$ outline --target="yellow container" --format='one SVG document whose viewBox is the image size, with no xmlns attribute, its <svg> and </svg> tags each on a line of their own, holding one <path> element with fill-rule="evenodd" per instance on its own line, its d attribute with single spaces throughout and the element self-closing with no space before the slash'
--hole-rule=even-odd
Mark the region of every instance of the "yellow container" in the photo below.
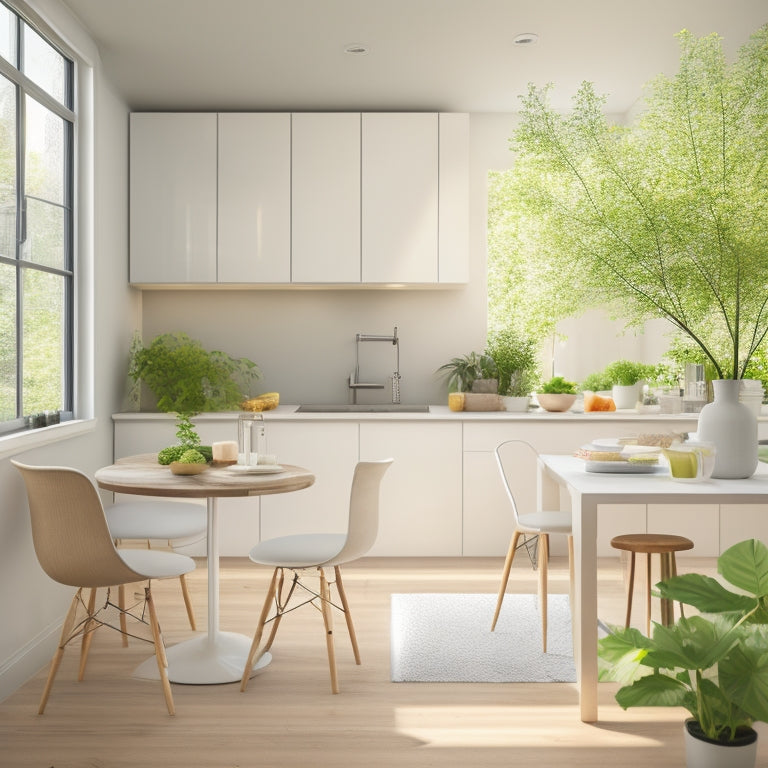
<svg viewBox="0 0 768 768">
<path fill-rule="evenodd" d="M 453 393 L 449 393 L 448 398 L 448 406 L 451 411 L 456 411 L 456 412 L 464 410 L 464 393 L 458 392 Z"/>
</svg>

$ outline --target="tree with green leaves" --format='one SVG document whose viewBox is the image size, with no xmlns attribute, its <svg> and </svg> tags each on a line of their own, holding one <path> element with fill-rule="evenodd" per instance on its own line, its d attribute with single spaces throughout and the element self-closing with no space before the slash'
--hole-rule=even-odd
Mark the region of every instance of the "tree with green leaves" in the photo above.
<svg viewBox="0 0 768 768">
<path fill-rule="evenodd" d="M 515 167 L 506 177 L 518 267 L 524 262 L 532 285 L 540 285 L 553 316 L 572 314 L 576 307 L 594 306 L 596 301 L 619 309 L 630 325 L 641 325 L 652 317 L 663 317 L 696 345 L 718 378 L 740 378 L 768 332 L 768 24 L 751 37 L 733 64 L 727 64 L 718 35 L 697 38 L 685 30 L 679 33 L 680 67 L 675 77 L 660 75 L 648 85 L 644 110 L 630 126 L 613 125 L 604 116 L 604 102 L 590 83 L 584 83 L 573 100 L 573 111 L 564 116 L 549 104 L 547 88 L 529 87 L 512 145 L 517 154 Z M 506 277 L 495 275 L 488 293 L 492 296 Z M 506 271 L 510 281 L 519 281 L 521 276 Z"/>
</svg>

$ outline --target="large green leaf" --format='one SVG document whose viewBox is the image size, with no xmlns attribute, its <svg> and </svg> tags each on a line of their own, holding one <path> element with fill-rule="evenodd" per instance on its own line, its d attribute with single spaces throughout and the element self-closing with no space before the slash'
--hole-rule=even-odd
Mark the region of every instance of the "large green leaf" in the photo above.
<svg viewBox="0 0 768 768">
<path fill-rule="evenodd" d="M 742 615 L 754 609 L 758 601 L 754 598 L 729 591 L 713 578 L 698 573 L 690 573 L 671 578 L 656 585 L 657 592 L 661 597 L 690 605 L 705 613 L 738 612 Z"/>
<path fill-rule="evenodd" d="M 730 631 L 730 624 L 718 618 L 712 622 L 698 615 L 689 619 L 681 618 L 675 625 L 668 627 L 656 624 L 653 635 L 653 646 L 642 660 L 642 664 L 658 669 L 670 669 L 705 670 L 713 666 L 724 657 L 738 640 L 738 634 Z"/>
<path fill-rule="evenodd" d="M 603 681 L 608 680 L 628 684 L 641 676 L 649 674 L 650 670 L 642 664 L 648 648 L 652 647 L 652 641 L 633 628 L 613 628 L 612 633 L 598 640 L 598 648 L 599 664 L 598 669 L 599 679 Z"/>
<path fill-rule="evenodd" d="M 663 674 L 652 674 L 639 679 L 631 685 L 621 688 L 616 694 L 616 701 L 624 709 L 633 706 L 685 706 L 688 688 L 678 680 Z"/>
<path fill-rule="evenodd" d="M 742 642 L 732 649 L 725 659 L 720 663 L 718 669 L 720 686 L 728 697 L 753 718 L 762 721 L 768 721 L 768 630 L 761 626 L 753 626 L 744 629 Z"/>
<path fill-rule="evenodd" d="M 755 539 L 751 539 L 737 543 L 722 553 L 718 559 L 718 572 L 724 576 L 731 584 L 758 597 L 768 596 L 768 548 L 761 542 Z"/>
</svg>

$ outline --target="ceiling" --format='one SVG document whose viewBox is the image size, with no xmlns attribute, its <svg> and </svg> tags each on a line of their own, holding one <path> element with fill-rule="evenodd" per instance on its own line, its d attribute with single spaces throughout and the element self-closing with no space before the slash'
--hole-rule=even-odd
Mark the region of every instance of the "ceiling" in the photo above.
<svg viewBox="0 0 768 768">
<path fill-rule="evenodd" d="M 607 111 L 625 113 L 640 96 L 642 85 L 660 72 L 674 73 L 679 54 L 675 33 L 686 27 L 698 36 L 716 32 L 723 37 L 726 54 L 732 58 L 751 33 L 768 21 L 768 1 L 752 0 L 129 0 L 63 0 L 94 37 L 110 80 L 132 110 L 365 110 L 514 112 L 529 83 L 554 83 L 553 104 L 565 108 L 582 80 L 594 81 L 599 92 L 608 95 Z M 536 45 L 515 46 L 512 39 L 527 32 L 540 35 Z M 349 45 L 366 46 L 365 54 L 344 53 Z"/>
</svg>

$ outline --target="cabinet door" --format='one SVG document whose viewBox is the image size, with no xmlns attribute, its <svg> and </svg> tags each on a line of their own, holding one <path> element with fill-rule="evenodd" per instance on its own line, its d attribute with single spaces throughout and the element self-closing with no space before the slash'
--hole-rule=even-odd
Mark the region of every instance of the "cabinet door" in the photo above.
<svg viewBox="0 0 768 768">
<path fill-rule="evenodd" d="M 357 423 L 328 421 L 311 423 L 304 422 L 282 423 L 269 422 L 266 426 L 266 437 L 268 452 L 277 456 L 278 461 L 301 466 L 313 472 L 316 478 L 315 484 L 299 492 L 261 496 L 261 540 L 286 535 L 308 533 L 344 533 L 347 529 L 350 490 L 353 472 L 358 456 L 358 427 Z"/>
<path fill-rule="evenodd" d="M 285 113 L 241 114 L 230 113 L 218 115 L 218 283 L 286 283 L 290 281 L 291 190 L 290 185 L 290 115 Z"/>
<path fill-rule="evenodd" d="M 362 118 L 362 282 L 367 283 L 437 283 L 438 277 L 438 114 L 363 113 Z"/>
<path fill-rule="evenodd" d="M 439 118 L 439 188 L 438 247 L 439 254 L 438 277 L 440 283 L 467 283 L 469 279 L 468 270 L 469 256 L 469 115 L 464 113 L 440 113 Z"/>
<path fill-rule="evenodd" d="M 339 283 L 360 281 L 360 113 L 292 114 L 292 282 Z"/>
<path fill-rule="evenodd" d="M 130 282 L 136 283 L 216 283 L 216 232 L 217 130 L 215 114 L 195 114 L 135 113 L 130 116 Z"/>
<path fill-rule="evenodd" d="M 371 556 L 460 556 L 462 552 L 462 509 L 461 424 L 437 423 L 433 424 L 398 422 L 381 423 L 361 422 L 360 427 L 360 460 L 374 460 L 392 457 L 395 461 L 385 475 L 381 486 L 379 532 L 376 543 L 370 552 Z"/>
</svg>

